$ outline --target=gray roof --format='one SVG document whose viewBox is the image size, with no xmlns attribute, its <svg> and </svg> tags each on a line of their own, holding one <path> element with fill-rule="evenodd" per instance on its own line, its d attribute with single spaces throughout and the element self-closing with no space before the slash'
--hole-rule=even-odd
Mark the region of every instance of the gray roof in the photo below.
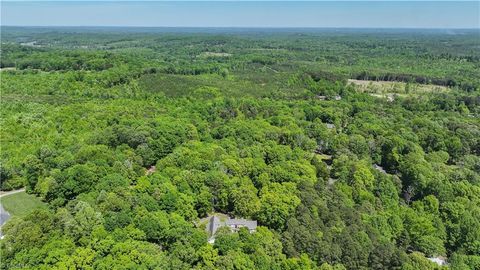
<svg viewBox="0 0 480 270">
<path fill-rule="evenodd" d="M 242 227 L 246 227 L 247 228 L 251 231 L 255 230 L 257 226 L 257 221 L 253 220 L 241 219 L 233 219 L 229 218 L 225 219 L 225 221 L 220 220 L 220 218 L 214 215 L 210 219 L 206 229 L 210 234 L 211 237 L 214 237 L 215 234 L 220 227 L 225 226 L 226 226 L 232 229 L 238 229 Z"/>
<path fill-rule="evenodd" d="M 212 235 L 213 236 L 216 232 L 222 225 L 219 218 L 217 216 L 213 216 L 210 220 L 210 222 L 208 228 L 210 232 Z"/>
<path fill-rule="evenodd" d="M 375 169 L 383 173 L 386 173 L 385 169 L 379 165 L 375 164 L 373 165 L 374 169 Z"/>
<path fill-rule="evenodd" d="M 229 226 L 246 227 L 250 230 L 255 230 L 257 226 L 257 221 L 253 220 L 239 219 L 228 219 L 225 223 L 225 225 Z"/>
</svg>

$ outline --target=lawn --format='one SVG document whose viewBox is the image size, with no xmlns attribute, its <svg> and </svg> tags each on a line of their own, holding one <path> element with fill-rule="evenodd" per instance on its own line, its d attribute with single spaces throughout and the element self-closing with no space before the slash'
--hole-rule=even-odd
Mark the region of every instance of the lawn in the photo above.
<svg viewBox="0 0 480 270">
<path fill-rule="evenodd" d="M 47 208 L 47 205 L 43 202 L 37 197 L 33 195 L 25 193 L 26 192 L 21 192 L 2 197 L 0 200 L 5 210 L 12 216 L 24 216 L 26 215 L 35 209 L 42 208 Z"/>
</svg>

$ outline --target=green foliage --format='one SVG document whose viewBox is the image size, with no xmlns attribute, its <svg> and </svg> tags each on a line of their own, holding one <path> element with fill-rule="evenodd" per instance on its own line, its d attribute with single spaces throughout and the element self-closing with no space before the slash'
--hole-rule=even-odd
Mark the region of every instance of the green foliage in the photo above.
<svg viewBox="0 0 480 270">
<path fill-rule="evenodd" d="M 275 229 L 282 229 L 289 216 L 293 214 L 293 212 L 300 202 L 299 198 L 295 194 L 295 185 L 292 183 L 285 183 L 281 184 L 277 183 L 273 183 L 261 189 L 260 198 L 261 196 L 260 203 L 261 207 L 257 217 L 261 223 Z"/>
<path fill-rule="evenodd" d="M 60 29 L 2 27 L 1 67 L 16 67 L 1 71 L 2 83 L 0 174 L 2 191 L 25 187 L 29 195 L 21 193 L 2 198 L 3 205 L 14 217 L 1 228 L 6 237 L 0 241 L 1 269 L 155 269 L 476 269 L 480 267 L 480 122 L 478 33 L 462 29 L 460 35 L 447 35 L 440 31 L 323 31 L 263 33 L 171 33 L 115 29 L 99 32 L 80 28 L 67 31 Z M 259 221 L 255 232 L 222 228 L 216 233 L 214 245 L 208 243 L 203 218 L 218 212 L 234 217 Z M 356 79 L 393 82 L 394 100 L 387 100 L 346 81 Z M 447 257 L 449 265 L 441 268 L 427 259 L 438 256 Z"/>
</svg>

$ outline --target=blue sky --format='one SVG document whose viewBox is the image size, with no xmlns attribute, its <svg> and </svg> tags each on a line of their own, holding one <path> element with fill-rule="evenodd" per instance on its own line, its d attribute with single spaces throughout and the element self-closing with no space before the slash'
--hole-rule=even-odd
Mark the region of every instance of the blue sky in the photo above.
<svg viewBox="0 0 480 270">
<path fill-rule="evenodd" d="M 38 26 L 139 26 L 188 27 L 327 27 L 382 28 L 480 28 L 480 1 L 335 1 L 223 1 L 69 1 L 18 1 L 1 1 L 1 25 Z"/>
</svg>

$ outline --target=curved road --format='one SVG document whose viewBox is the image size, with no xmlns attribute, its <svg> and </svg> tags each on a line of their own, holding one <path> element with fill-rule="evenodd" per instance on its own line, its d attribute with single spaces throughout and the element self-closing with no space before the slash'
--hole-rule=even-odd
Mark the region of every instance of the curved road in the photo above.
<svg viewBox="0 0 480 270">
<path fill-rule="evenodd" d="M 6 221 L 10 218 L 10 215 L 3 207 L 0 199 L 0 229 Z M 26 191 L 25 190 L 23 187 L 23 189 L 15 190 L 7 192 L 4 192 L 0 193 L 0 198 L 13 194 Z M 0 231 L 0 236 L 1 238 L 2 234 Z"/>
</svg>

